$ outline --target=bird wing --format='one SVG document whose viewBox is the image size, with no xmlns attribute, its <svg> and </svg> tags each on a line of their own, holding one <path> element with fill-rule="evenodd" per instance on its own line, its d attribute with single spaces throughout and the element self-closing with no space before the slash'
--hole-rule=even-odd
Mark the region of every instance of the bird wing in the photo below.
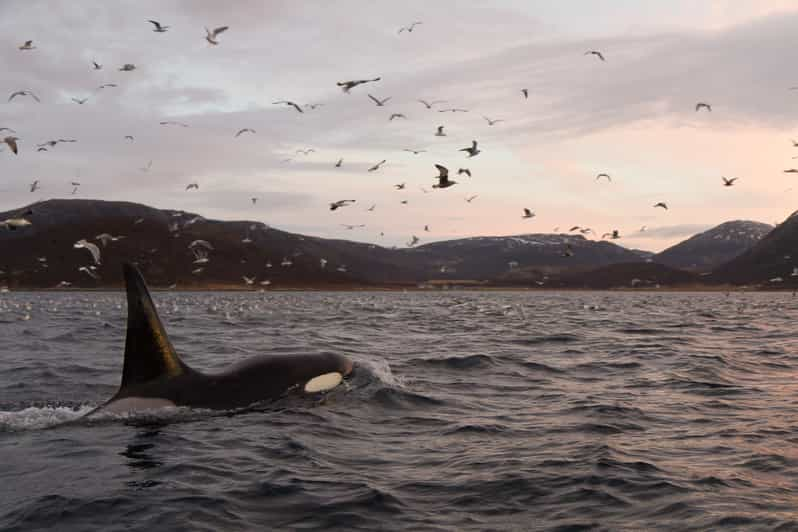
<svg viewBox="0 0 798 532">
<path fill-rule="evenodd" d="M 448 177 L 449 169 L 439 164 L 435 164 L 436 169 L 438 169 L 439 173 L 439 178 L 443 178 L 445 180 L 441 182 L 444 182 Z"/>
<path fill-rule="evenodd" d="M 381 101 L 370 94 L 367 94 L 368 97 L 378 105 L 379 105 L 383 102 L 379 102 Z"/>
<path fill-rule="evenodd" d="M 298 112 L 302 113 L 304 112 L 300 107 L 300 106 L 293 102 L 287 102 L 288 104 L 289 105 L 295 108 Z"/>
<path fill-rule="evenodd" d="M 161 26 L 159 22 L 152 20 L 148 20 L 148 22 L 154 25 L 156 29 L 161 29 Z"/>
<path fill-rule="evenodd" d="M 216 28 L 212 31 L 212 36 L 215 37 L 220 34 L 228 30 L 230 26 L 224 26 Z"/>
</svg>

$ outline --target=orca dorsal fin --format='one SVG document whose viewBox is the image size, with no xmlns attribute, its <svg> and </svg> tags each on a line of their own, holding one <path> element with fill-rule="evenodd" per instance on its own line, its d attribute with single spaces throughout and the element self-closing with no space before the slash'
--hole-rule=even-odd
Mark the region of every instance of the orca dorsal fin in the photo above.
<svg viewBox="0 0 798 532">
<path fill-rule="evenodd" d="M 162 324 L 143 278 L 135 266 L 127 263 L 123 265 L 123 270 L 126 287 L 128 312 L 123 371 L 120 393 L 126 388 L 161 378 L 173 378 L 191 370 L 180 359 L 174 349 Z"/>
</svg>

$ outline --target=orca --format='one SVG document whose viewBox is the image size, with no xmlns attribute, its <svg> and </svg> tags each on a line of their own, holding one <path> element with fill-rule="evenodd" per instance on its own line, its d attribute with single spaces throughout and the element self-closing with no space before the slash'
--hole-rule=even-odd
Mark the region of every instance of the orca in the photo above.
<svg viewBox="0 0 798 532">
<path fill-rule="evenodd" d="M 353 363 L 344 356 L 330 353 L 297 355 L 257 356 L 243 361 L 219 373 L 207 374 L 191 368 L 182 361 L 169 340 L 141 273 L 132 264 L 123 264 L 128 309 L 126 339 L 121 384 L 117 393 L 104 404 L 87 415 L 103 412 L 117 413 L 156 409 L 166 407 L 187 407 L 222 410 L 243 408 L 257 403 L 278 399 L 295 388 L 304 393 L 314 393 L 331 390 L 353 371 Z"/>
</svg>

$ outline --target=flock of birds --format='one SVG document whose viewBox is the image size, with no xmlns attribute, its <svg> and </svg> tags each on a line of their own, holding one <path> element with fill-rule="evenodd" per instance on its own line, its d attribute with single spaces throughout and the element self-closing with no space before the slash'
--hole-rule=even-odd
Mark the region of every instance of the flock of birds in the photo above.
<svg viewBox="0 0 798 532">
<path fill-rule="evenodd" d="M 89 251 L 93 264 L 80 269 L 88 275 L 96 277 L 96 266 L 100 266 L 100 248 L 95 244 L 86 240 L 79 240 L 73 246 Z M 458 181 L 450 178 L 450 168 L 437 162 L 434 167 L 437 171 L 431 189 L 445 190 L 457 185 Z M 0 137 L 12 155 L 18 155 L 23 141 L 11 127 L 0 127 Z M 344 94 L 351 94 L 354 89 L 376 84 L 381 81 L 381 76 L 343 81 L 335 83 Z M 428 110 L 440 113 L 470 113 L 469 109 L 442 106 L 447 100 L 428 100 L 420 99 L 415 100 Z M 192 242 L 189 248 L 194 256 L 195 263 L 201 265 L 208 261 L 208 252 L 213 249 L 210 243 L 200 240 Z M 320 103 L 300 104 L 291 100 L 276 100 L 272 104 L 284 106 L 298 113 L 312 111 L 325 104 Z M 219 46 L 220 36 L 229 30 L 228 25 L 214 28 L 205 28 L 205 41 L 211 46 Z M 23 229 L 32 223 L 23 216 L 17 216 L 0 222 L 0 227 L 11 230 Z M 64 143 L 75 143 L 78 139 L 58 138 L 36 144 L 36 151 L 49 151 Z M 37 103 L 42 101 L 35 92 L 29 89 L 22 89 L 11 92 L 7 102 L 28 98 Z M 459 149 L 468 160 L 478 156 L 483 152 L 476 138 L 470 145 Z M 392 100 L 392 96 L 380 97 L 366 92 L 366 96 L 377 108 L 387 107 Z M 329 202 L 329 211 L 335 211 L 356 204 L 356 199 L 342 199 Z M 162 34 L 170 31 L 170 26 L 155 20 L 148 20 L 153 32 Z M 398 29 L 397 34 L 413 33 L 424 21 L 417 21 Z M 607 62 L 605 55 L 601 50 L 587 50 L 584 55 L 596 58 L 599 62 Z M 27 40 L 17 48 L 23 53 L 28 53 L 37 49 L 32 40 Z M 103 234 L 94 238 L 104 246 L 121 238 Z M 173 120 L 164 120 L 158 124 L 165 127 L 190 127 L 185 123 Z M 703 101 L 695 104 L 695 112 L 712 112 L 711 104 Z M 238 138 L 245 134 L 256 135 L 257 130 L 245 126 L 234 133 L 234 137 Z M 489 127 L 497 126 L 506 120 L 480 115 Z M 613 182 L 612 176 L 605 171 L 595 175 L 595 181 L 605 180 L 608 184 Z M 591 228 L 573 226 L 568 233 L 580 232 L 583 236 L 594 232 Z M 446 125 L 438 125 L 433 133 L 434 137 L 447 137 Z M 619 230 L 614 229 L 602 234 L 602 238 L 615 239 L 621 238 Z M 134 72 L 137 67 L 132 63 L 126 63 L 118 67 L 118 72 Z M 379 171 L 388 161 L 384 158 L 366 170 L 371 173 Z M 723 187 L 732 187 L 739 178 L 722 176 Z M 533 219 L 536 213 L 527 207 L 523 207 L 521 219 Z M 472 171 L 466 167 L 458 167 L 456 174 L 472 178 Z M 394 112 L 389 115 L 389 121 L 408 119 L 404 113 Z M 426 153 L 426 149 L 404 148 L 403 151 L 415 155 Z M 307 156 L 316 151 L 312 148 L 296 150 L 295 155 Z M 185 187 L 185 191 L 200 190 L 199 182 L 190 182 Z M 100 91 L 117 87 L 117 83 L 104 83 L 95 90 Z M 347 230 L 363 228 L 366 224 L 340 224 Z M 658 201 L 652 207 L 668 211 L 668 204 L 664 201 Z M 73 97 L 71 101 L 78 105 L 85 105 L 89 99 Z M 407 245 L 413 247 L 422 240 L 413 234 Z M 518 88 L 521 98 L 528 99 L 530 91 L 526 88 Z M 567 257 L 573 255 L 573 250 L 566 244 L 561 254 Z M 80 186 L 80 181 L 71 181 L 72 193 L 76 194 Z M 101 71 L 105 66 L 92 60 L 91 69 Z M 469 195 L 464 198 L 468 205 L 477 199 L 479 195 Z M 37 179 L 30 186 L 30 192 L 34 192 L 41 187 Z M 332 167 L 341 168 L 344 163 L 343 157 L 339 157 Z M 149 172 L 153 164 L 150 160 L 145 167 L 139 168 L 143 172 Z M 407 187 L 405 182 L 393 185 L 396 190 L 403 190 Z M 125 141 L 135 142 L 133 135 L 125 135 Z M 246 285 L 252 285 L 255 279 L 245 278 Z M 785 173 L 798 173 L 798 169 L 787 169 Z M 256 196 L 249 199 L 253 205 L 259 200 Z M 366 211 L 373 211 L 377 205 L 372 204 Z M 281 162 L 290 163 L 294 158 L 286 158 Z M 430 232 L 429 225 L 424 225 L 424 232 Z M 430 192 L 425 187 L 420 188 L 425 193 Z M 322 259 L 322 267 L 326 266 L 326 260 Z M 407 204 L 407 200 L 402 200 L 401 204 Z M 645 231 L 645 225 L 639 231 Z"/>
</svg>

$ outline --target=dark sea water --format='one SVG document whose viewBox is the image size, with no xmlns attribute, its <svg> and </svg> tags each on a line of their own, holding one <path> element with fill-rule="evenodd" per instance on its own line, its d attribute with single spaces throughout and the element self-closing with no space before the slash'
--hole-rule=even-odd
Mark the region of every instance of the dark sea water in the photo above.
<svg viewBox="0 0 798 532">
<path fill-rule="evenodd" d="M 115 392 L 120 379 L 125 328 L 125 305 L 122 293 L 0 294 L 0 529 L 5 530 L 661 530 L 798 530 L 798 299 L 787 294 L 545 293 L 246 293 L 154 294 L 177 351 L 191 367 L 210 371 L 255 354 L 339 352 L 357 361 L 353 378 L 324 396 L 292 397 L 237 413 L 175 409 L 157 414 L 78 419 Z"/>
</svg>

